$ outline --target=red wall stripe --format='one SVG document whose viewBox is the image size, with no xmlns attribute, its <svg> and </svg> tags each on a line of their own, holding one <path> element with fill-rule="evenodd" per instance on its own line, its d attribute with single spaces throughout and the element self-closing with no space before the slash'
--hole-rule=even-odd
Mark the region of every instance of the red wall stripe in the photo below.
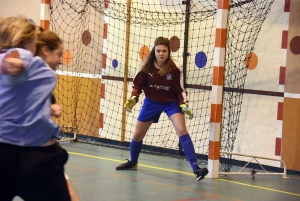
<svg viewBox="0 0 300 201">
<path fill-rule="evenodd" d="M 276 138 L 275 149 L 275 155 L 277 156 L 281 156 L 281 138 Z"/>
<path fill-rule="evenodd" d="M 282 33 L 282 41 L 281 48 L 283 49 L 287 49 L 288 41 L 288 31 L 287 30 L 283 30 Z"/>
<path fill-rule="evenodd" d="M 102 68 L 105 69 L 106 69 L 106 61 L 107 55 L 106 54 L 102 54 Z"/>
<path fill-rule="evenodd" d="M 285 12 L 290 12 L 290 0 L 285 0 L 284 11 Z"/>
<path fill-rule="evenodd" d="M 104 114 L 102 113 L 100 113 L 99 124 L 99 128 L 103 128 L 104 122 Z"/>
<path fill-rule="evenodd" d="M 101 98 L 105 99 L 105 84 L 103 83 L 101 83 Z"/>
<path fill-rule="evenodd" d="M 104 0 L 105 9 L 106 8 L 108 8 L 109 2 L 109 0 Z"/>
<path fill-rule="evenodd" d="M 278 102 L 277 118 L 277 120 L 283 120 L 283 102 Z"/>
<path fill-rule="evenodd" d="M 108 31 L 108 23 L 104 23 L 104 27 L 103 38 L 106 39 L 107 39 Z"/>
<path fill-rule="evenodd" d="M 286 67 L 282 66 L 280 66 L 279 80 L 279 84 L 284 85 L 285 83 L 285 77 L 286 71 Z"/>
</svg>

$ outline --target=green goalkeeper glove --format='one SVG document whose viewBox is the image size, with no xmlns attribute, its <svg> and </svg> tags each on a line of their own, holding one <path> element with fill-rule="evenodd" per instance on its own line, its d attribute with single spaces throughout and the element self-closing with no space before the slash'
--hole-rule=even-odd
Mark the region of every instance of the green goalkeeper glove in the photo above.
<svg viewBox="0 0 300 201">
<path fill-rule="evenodd" d="M 187 118 L 192 119 L 193 118 L 193 114 L 192 110 L 190 110 L 186 104 L 181 104 L 180 107 L 181 107 L 183 112 L 190 117 Z"/>
<path fill-rule="evenodd" d="M 136 96 L 132 96 L 132 97 L 128 99 L 124 105 L 124 109 L 125 108 L 127 112 L 131 112 L 132 109 L 135 104 L 136 104 L 137 100 Z"/>
</svg>

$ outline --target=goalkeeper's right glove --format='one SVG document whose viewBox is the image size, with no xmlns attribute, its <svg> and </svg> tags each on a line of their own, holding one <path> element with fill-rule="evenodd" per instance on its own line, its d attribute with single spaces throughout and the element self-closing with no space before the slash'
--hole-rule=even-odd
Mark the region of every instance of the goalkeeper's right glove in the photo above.
<svg viewBox="0 0 300 201">
<path fill-rule="evenodd" d="M 125 108 L 127 112 L 131 112 L 132 109 L 135 104 L 136 104 L 137 100 L 136 96 L 132 96 L 132 97 L 128 99 L 124 105 L 124 109 Z"/>
<path fill-rule="evenodd" d="M 183 112 L 187 115 L 188 115 L 188 118 L 191 119 L 192 119 L 194 115 L 193 116 L 193 111 L 191 109 L 190 110 L 186 104 L 181 104 L 180 107 L 181 107 Z"/>
</svg>

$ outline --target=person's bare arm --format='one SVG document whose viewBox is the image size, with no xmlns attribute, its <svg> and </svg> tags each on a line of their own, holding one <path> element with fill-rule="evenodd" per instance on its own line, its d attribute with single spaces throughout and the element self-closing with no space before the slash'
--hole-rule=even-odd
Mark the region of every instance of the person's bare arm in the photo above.
<svg viewBox="0 0 300 201">
<path fill-rule="evenodd" d="M 6 62 L 6 68 L 4 69 L 9 75 L 13 76 L 17 76 L 21 73 L 24 68 L 23 61 L 21 59 L 15 58 L 6 58 L 4 62 L 5 64 Z"/>
<path fill-rule="evenodd" d="M 71 201 L 79 201 L 79 199 L 74 189 L 68 176 L 68 175 L 65 174 L 65 176 L 67 183 L 68 188 L 71 199 Z"/>
<path fill-rule="evenodd" d="M 62 107 L 58 104 L 52 104 L 51 107 L 51 116 L 57 117 L 57 118 L 61 116 L 62 112 Z"/>
<path fill-rule="evenodd" d="M 6 57 L 8 58 L 4 58 L 2 62 L 1 67 L 2 74 L 8 74 L 12 76 L 16 76 L 20 75 L 24 68 L 24 64 L 22 60 L 18 58 L 10 57 Z"/>
</svg>

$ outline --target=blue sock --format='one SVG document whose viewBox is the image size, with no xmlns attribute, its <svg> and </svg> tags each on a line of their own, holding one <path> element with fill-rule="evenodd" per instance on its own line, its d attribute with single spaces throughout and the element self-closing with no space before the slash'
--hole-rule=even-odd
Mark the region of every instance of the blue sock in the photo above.
<svg viewBox="0 0 300 201">
<path fill-rule="evenodd" d="M 193 170 L 197 167 L 197 160 L 195 151 L 194 146 L 192 142 L 189 134 L 188 133 L 184 135 L 179 137 L 179 139 L 181 143 L 184 150 L 185 155 L 187 158 Z"/>
<path fill-rule="evenodd" d="M 142 141 L 136 142 L 138 141 L 134 141 L 133 138 L 130 144 L 130 154 L 131 158 L 130 162 L 132 163 L 136 163 L 137 161 L 142 148 Z"/>
</svg>

